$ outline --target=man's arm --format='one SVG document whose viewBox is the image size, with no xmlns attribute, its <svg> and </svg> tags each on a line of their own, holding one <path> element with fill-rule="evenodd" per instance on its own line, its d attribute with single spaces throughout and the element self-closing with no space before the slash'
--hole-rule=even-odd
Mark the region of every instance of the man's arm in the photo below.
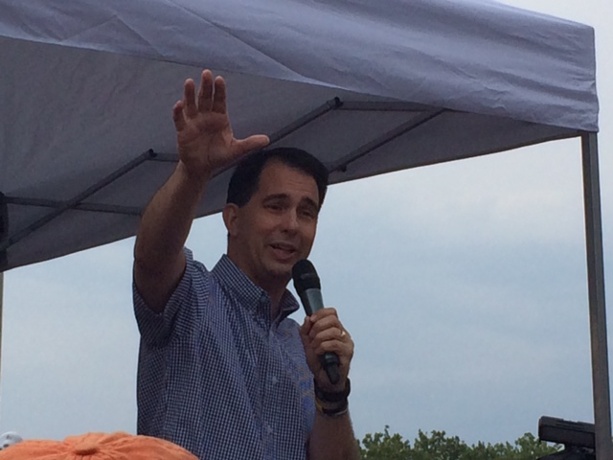
<svg viewBox="0 0 613 460">
<path fill-rule="evenodd" d="M 199 92 L 196 97 L 194 81 L 190 79 L 184 83 L 184 98 L 173 106 L 173 119 L 177 134 L 179 161 L 175 170 L 167 181 L 156 193 L 144 212 L 137 235 L 134 252 L 134 280 L 139 292 L 149 307 L 156 312 L 161 312 L 177 285 L 185 269 L 184 244 L 188 236 L 200 199 L 213 172 L 229 165 L 247 152 L 266 146 L 269 141 L 265 135 L 256 135 L 240 141 L 234 138 L 226 108 L 226 89 L 224 80 L 218 76 L 214 80 L 211 71 L 205 70 L 202 74 Z"/>
<path fill-rule="evenodd" d="M 359 460 L 360 456 L 358 447 L 345 399 L 337 402 L 326 400 L 328 395 L 342 395 L 347 390 L 349 369 L 354 350 L 354 343 L 350 336 L 342 326 L 334 309 L 330 308 L 325 308 L 306 318 L 304 324 L 301 328 L 301 335 L 304 346 L 308 364 L 314 375 L 315 384 L 323 393 L 323 398 L 316 397 L 317 410 L 313 429 L 309 439 L 309 460 Z M 327 352 L 335 352 L 339 358 L 339 368 L 340 378 L 337 384 L 331 384 L 324 369 L 318 357 Z"/>
<path fill-rule="evenodd" d="M 360 460 L 360 456 L 358 444 L 353 431 L 350 418 L 349 413 L 336 417 L 332 417 L 323 415 L 317 410 L 314 426 L 309 443 L 309 460 Z"/>
<path fill-rule="evenodd" d="M 185 257 L 182 250 L 190 229 L 197 205 L 204 191 L 206 180 L 191 179 L 187 173 L 183 164 L 179 163 L 176 169 L 165 184 L 156 193 L 143 214 L 137 236 L 134 252 L 134 280 L 139 292 L 148 306 L 156 312 L 161 312 L 182 276 L 185 266 Z"/>
</svg>

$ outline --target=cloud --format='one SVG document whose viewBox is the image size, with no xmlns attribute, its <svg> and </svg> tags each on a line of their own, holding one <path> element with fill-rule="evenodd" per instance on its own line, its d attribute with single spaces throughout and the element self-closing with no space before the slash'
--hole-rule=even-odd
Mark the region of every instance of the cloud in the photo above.
<svg viewBox="0 0 613 460">
<path fill-rule="evenodd" d="M 134 431 L 136 409 L 134 399 L 137 341 L 137 334 L 130 303 L 129 279 L 130 273 L 129 264 L 124 264 L 117 252 L 124 252 L 120 244 L 9 272 L 6 277 L 4 330 L 2 400 L 2 427 L 18 431 L 24 438 L 40 437 L 60 439 L 68 435 L 88 431 L 113 431 L 119 429 Z"/>
<path fill-rule="evenodd" d="M 318 239 L 312 258 L 320 271 L 325 300 L 338 307 L 341 317 L 357 342 L 352 374 L 358 383 L 352 405 L 357 416 L 353 418 L 358 435 L 381 430 L 387 424 L 410 437 L 420 429 L 444 429 L 471 441 L 511 441 L 527 431 L 535 432 L 538 418 L 544 414 L 590 421 L 591 415 L 590 360 L 580 167 L 576 142 L 553 143 L 549 148 L 527 149 L 446 165 L 418 169 L 333 187 L 321 218 Z"/>
</svg>

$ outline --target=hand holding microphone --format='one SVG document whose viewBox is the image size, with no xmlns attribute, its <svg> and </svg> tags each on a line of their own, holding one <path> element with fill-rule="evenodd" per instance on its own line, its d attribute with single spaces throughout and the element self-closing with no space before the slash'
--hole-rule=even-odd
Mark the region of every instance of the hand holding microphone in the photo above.
<svg viewBox="0 0 613 460">
<path fill-rule="evenodd" d="M 314 347 L 305 346 L 308 360 L 311 354 L 318 354 L 317 358 L 332 385 L 336 385 L 341 379 L 342 370 L 338 366 L 344 367 L 345 378 L 346 380 L 349 363 L 353 354 L 353 342 L 343 328 L 333 309 L 326 309 L 326 311 L 316 315 L 319 319 L 308 329 L 310 337 L 305 340 Z M 293 266 L 292 275 L 296 291 L 301 300 L 306 313 L 310 317 L 324 308 L 319 277 L 313 265 L 307 260 L 301 260 Z M 319 352 L 316 353 L 313 347 L 319 348 Z M 322 353 L 322 349 L 327 350 Z"/>
</svg>

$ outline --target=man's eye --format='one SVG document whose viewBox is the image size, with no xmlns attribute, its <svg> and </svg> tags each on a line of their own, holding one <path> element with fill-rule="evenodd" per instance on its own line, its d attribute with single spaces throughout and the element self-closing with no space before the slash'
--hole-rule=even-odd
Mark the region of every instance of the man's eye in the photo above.
<svg viewBox="0 0 613 460">
<path fill-rule="evenodd" d="M 317 214 L 314 210 L 309 209 L 305 209 L 300 212 L 300 214 L 304 217 L 309 219 L 313 219 L 316 218 Z"/>
</svg>

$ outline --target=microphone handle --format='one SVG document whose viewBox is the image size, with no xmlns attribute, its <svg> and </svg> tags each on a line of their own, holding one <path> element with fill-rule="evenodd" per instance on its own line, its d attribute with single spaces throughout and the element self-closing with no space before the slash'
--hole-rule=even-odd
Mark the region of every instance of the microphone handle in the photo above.
<svg viewBox="0 0 613 460">
<path fill-rule="evenodd" d="M 323 308 L 323 301 L 321 289 L 305 289 L 300 295 L 301 301 L 308 316 L 310 316 Z M 337 354 L 333 352 L 327 352 L 319 357 L 321 363 L 325 370 L 330 382 L 335 385 L 340 380 L 339 365 L 339 359 Z"/>
</svg>

